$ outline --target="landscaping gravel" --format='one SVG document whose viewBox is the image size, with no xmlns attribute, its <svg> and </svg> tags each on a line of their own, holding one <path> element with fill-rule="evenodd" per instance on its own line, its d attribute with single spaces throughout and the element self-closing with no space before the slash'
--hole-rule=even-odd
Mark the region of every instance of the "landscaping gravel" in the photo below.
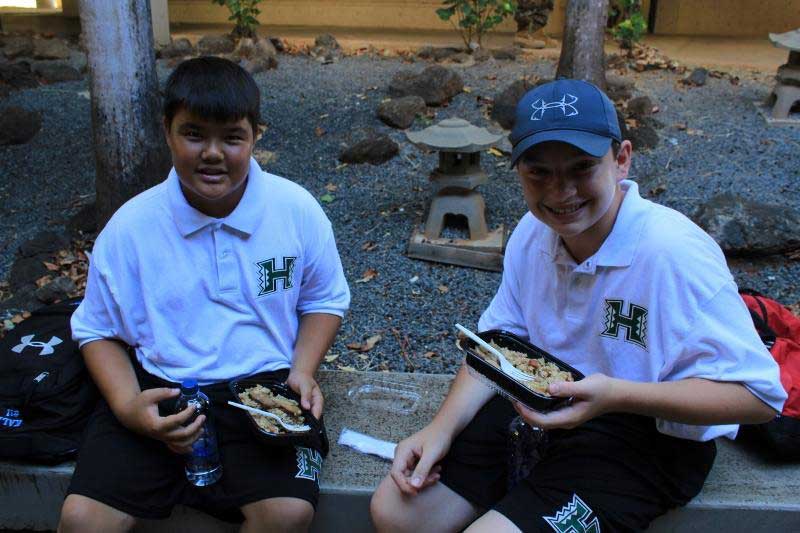
<svg viewBox="0 0 800 533">
<path fill-rule="evenodd" d="M 255 75 L 263 96 L 262 113 L 269 127 L 256 148 L 276 153 L 266 169 L 300 183 L 318 198 L 330 193 L 334 201 L 322 204 L 335 228 L 339 249 L 352 292 L 352 306 L 326 364 L 330 368 L 453 372 L 462 357 L 453 346 L 455 321 L 474 326 L 500 282 L 500 274 L 412 260 L 403 255 L 413 227 L 425 216 L 429 198 L 427 174 L 436 164 L 436 154 L 425 154 L 408 143 L 403 132 L 384 125 L 375 115 L 392 75 L 404 68 L 423 70 L 427 62 L 406 63 L 397 58 L 347 57 L 334 64 L 321 65 L 309 57 L 280 55 L 278 69 Z M 632 173 L 643 194 L 689 215 L 713 195 L 726 191 L 764 202 L 800 206 L 800 128 L 767 126 L 752 104 L 765 98 L 774 82 L 771 75 L 740 73 L 740 83 L 734 86 L 728 79 L 709 77 L 706 86 L 689 88 L 678 83 L 682 76 L 665 70 L 627 74 L 638 83 L 633 95 L 648 94 L 660 110 L 654 117 L 663 124 L 657 149 L 635 154 Z M 41 230 L 59 226 L 93 198 L 94 165 L 86 81 L 57 84 L 11 94 L 4 103 L 42 111 L 43 130 L 27 145 L 0 147 L 0 215 L 0 271 L 5 279 L 19 245 Z M 437 108 L 435 121 L 456 116 L 496 130 L 478 96 L 491 97 L 522 75 L 552 76 L 556 65 L 551 61 L 534 63 L 493 61 L 458 70 L 469 90 L 457 96 L 448 107 Z M 732 269 L 740 285 L 760 290 L 788 304 L 800 301 L 800 261 L 781 256 L 762 260 L 731 260 Z M 504 224 L 509 231 L 526 210 L 515 174 L 506 167 L 507 159 L 484 153 L 481 160 L 491 179 L 481 189 L 486 199 L 489 227 Z M 341 166 L 337 158 L 343 148 L 376 133 L 385 133 L 400 145 L 400 154 L 384 165 Z M 382 338 L 371 351 L 359 353 L 345 346 L 379 334 Z M 367 268 L 379 272 L 373 280 L 358 282 Z M 412 129 L 425 128 L 425 120 L 417 119 Z M 371 251 L 362 248 L 371 241 L 378 245 Z M 159 66 L 161 79 L 169 72 Z"/>
</svg>

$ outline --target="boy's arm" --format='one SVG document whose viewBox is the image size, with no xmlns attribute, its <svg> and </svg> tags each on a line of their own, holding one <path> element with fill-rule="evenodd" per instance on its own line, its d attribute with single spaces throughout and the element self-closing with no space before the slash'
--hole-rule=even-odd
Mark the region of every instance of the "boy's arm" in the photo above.
<svg viewBox="0 0 800 533">
<path fill-rule="evenodd" d="M 94 381 L 114 414 L 122 425 L 135 432 L 165 442 L 169 448 L 177 453 L 188 453 L 191 449 L 191 445 L 199 436 L 205 417 L 201 415 L 190 424 L 184 427 L 194 413 L 194 409 L 191 405 L 179 413 L 165 417 L 158 416 L 158 402 L 178 396 L 179 389 L 159 388 L 142 391 L 127 353 L 120 343 L 110 340 L 96 340 L 83 345 L 81 349 L 86 365 Z"/>
<path fill-rule="evenodd" d="M 323 357 L 332 344 L 341 323 L 341 316 L 324 313 L 308 313 L 301 316 L 297 340 L 294 351 L 292 366 L 287 382 L 291 388 L 301 396 L 301 404 L 304 409 L 310 409 L 313 415 L 319 419 L 323 409 L 323 396 L 314 377 Z"/>
<path fill-rule="evenodd" d="M 398 444 L 391 470 L 391 476 L 401 491 L 407 495 L 414 495 L 426 487 L 438 481 L 438 470 L 435 466 L 446 454 L 455 438 L 494 394 L 490 388 L 469 375 L 466 365 L 462 365 L 455 378 L 448 394 L 438 412 L 427 426 Z"/>
<path fill-rule="evenodd" d="M 713 381 L 700 378 L 694 378 L 654 383 L 634 382 L 596 374 L 577 382 L 565 382 L 551 385 L 549 391 L 551 395 L 561 397 L 574 396 L 573 405 L 545 414 L 530 410 L 518 403 L 514 405 L 526 421 L 532 425 L 546 429 L 575 427 L 592 418 L 610 412 L 624 412 L 649 416 L 684 424 L 711 425 L 767 422 L 779 413 L 751 393 L 742 383 Z"/>
</svg>

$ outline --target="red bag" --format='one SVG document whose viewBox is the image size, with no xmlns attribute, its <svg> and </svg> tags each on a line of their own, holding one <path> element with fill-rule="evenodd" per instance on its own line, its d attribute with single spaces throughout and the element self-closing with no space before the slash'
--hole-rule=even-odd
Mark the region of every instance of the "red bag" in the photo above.
<svg viewBox="0 0 800 533">
<path fill-rule="evenodd" d="M 742 426 L 742 431 L 767 445 L 778 455 L 785 458 L 800 458 L 800 319 L 788 309 L 777 302 L 754 291 L 741 290 L 740 294 L 751 313 L 756 329 L 765 345 L 779 365 L 781 383 L 789 396 L 781 414 L 773 420 L 764 424 Z"/>
</svg>

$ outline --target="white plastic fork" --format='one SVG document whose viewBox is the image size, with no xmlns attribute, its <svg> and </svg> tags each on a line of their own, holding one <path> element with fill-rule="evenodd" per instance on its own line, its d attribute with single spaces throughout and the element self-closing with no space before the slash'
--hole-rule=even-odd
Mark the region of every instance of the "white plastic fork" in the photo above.
<svg viewBox="0 0 800 533">
<path fill-rule="evenodd" d="M 232 406 L 257 414 L 265 416 L 277 420 L 280 425 L 289 431 L 298 432 L 307 431 L 311 429 L 309 425 L 295 425 L 287 423 L 279 416 L 269 412 L 232 401 L 228 401 L 227 403 Z"/>
<path fill-rule="evenodd" d="M 470 330 L 459 324 L 455 324 L 456 328 L 498 358 L 500 365 L 502 371 L 511 377 L 519 381 L 530 381 L 535 378 L 531 375 L 526 373 L 518 369 L 504 357 L 502 353 L 493 347 Z"/>
</svg>

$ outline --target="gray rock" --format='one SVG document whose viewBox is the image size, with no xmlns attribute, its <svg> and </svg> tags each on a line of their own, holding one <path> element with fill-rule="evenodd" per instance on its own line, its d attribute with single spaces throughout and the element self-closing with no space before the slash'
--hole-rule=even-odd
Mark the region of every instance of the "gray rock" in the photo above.
<svg viewBox="0 0 800 533">
<path fill-rule="evenodd" d="M 42 122 L 40 113 L 37 111 L 29 111 L 19 107 L 13 106 L 0 110 L 0 145 L 23 144 L 31 140 L 41 128 Z"/>
<path fill-rule="evenodd" d="M 515 44 L 524 49 L 535 50 L 544 49 L 547 45 L 546 41 L 539 39 L 535 39 L 519 38 L 515 40 Z"/>
<path fill-rule="evenodd" d="M 12 59 L 20 57 L 29 57 L 33 55 L 34 51 L 33 39 L 29 36 L 11 36 L 4 38 L 4 45 L 2 52 L 7 58 Z"/>
<path fill-rule="evenodd" d="M 446 60 L 457 54 L 464 53 L 463 49 L 452 47 L 436 47 L 428 45 L 419 49 L 416 56 L 422 59 L 427 59 L 439 62 Z"/>
<path fill-rule="evenodd" d="M 13 89 L 34 88 L 38 87 L 39 83 L 35 75 L 31 70 L 30 64 L 26 62 L 20 62 L 16 63 L 0 63 L 0 82 L 5 85 Z"/>
<path fill-rule="evenodd" d="M 52 303 L 56 301 L 68 298 L 71 294 L 77 290 L 77 286 L 71 278 L 64 276 L 59 276 L 49 283 L 39 288 L 35 291 L 35 295 L 38 300 L 46 304 Z"/>
<path fill-rule="evenodd" d="M 344 150 L 339 157 L 339 161 L 350 164 L 357 164 L 368 163 L 374 165 L 380 165 L 390 160 L 399 153 L 399 146 L 390 138 L 386 134 L 382 134 L 375 137 L 363 140 Z"/>
<path fill-rule="evenodd" d="M 257 55 L 258 51 L 256 44 L 256 40 L 251 38 L 241 38 L 236 46 L 234 51 L 234 55 L 241 58 L 249 59 L 254 57 Z"/>
<path fill-rule="evenodd" d="M 530 90 L 539 84 L 526 78 L 515 81 L 502 90 L 499 94 L 495 96 L 490 116 L 490 118 L 500 124 L 504 129 L 509 130 L 513 128 L 515 117 L 516 106 L 520 99 Z"/>
<path fill-rule="evenodd" d="M 257 74 L 272 69 L 277 68 L 277 61 L 275 57 L 255 57 L 251 59 L 242 59 L 239 63 L 241 67 L 251 74 Z"/>
<path fill-rule="evenodd" d="M 630 115 L 637 118 L 643 118 L 651 115 L 654 105 L 652 101 L 648 96 L 644 95 L 633 98 L 627 102 L 627 110 Z"/>
<path fill-rule="evenodd" d="M 314 47 L 310 50 L 310 55 L 315 58 L 319 62 L 323 64 L 329 64 L 338 61 L 343 55 L 342 49 L 334 36 L 330 34 L 324 34 L 316 37 Z"/>
<path fill-rule="evenodd" d="M 704 68 L 700 67 L 693 70 L 689 76 L 684 79 L 684 83 L 688 85 L 697 86 L 701 86 L 705 85 L 708 77 L 708 71 Z"/>
<path fill-rule="evenodd" d="M 262 38 L 256 41 L 257 54 L 262 57 L 267 57 L 275 59 L 276 64 L 277 60 L 278 51 L 276 47 L 270 39 Z"/>
<path fill-rule="evenodd" d="M 11 268 L 8 279 L 9 288 L 12 293 L 15 293 L 24 287 L 34 285 L 36 280 L 50 273 L 45 266 L 44 261 L 52 260 L 49 254 L 42 254 L 32 257 L 18 257 L 14 262 Z"/>
<path fill-rule="evenodd" d="M 285 50 L 285 45 L 283 40 L 279 38 L 275 37 L 270 37 L 269 40 L 272 45 L 277 52 L 284 52 Z"/>
<path fill-rule="evenodd" d="M 379 106 L 377 112 L 378 118 L 388 125 L 394 128 L 406 129 L 412 125 L 417 115 L 425 112 L 426 108 L 425 100 L 418 96 L 408 96 L 383 102 Z"/>
<path fill-rule="evenodd" d="M 480 63 L 487 61 L 493 57 L 490 52 L 484 48 L 478 48 L 472 55 L 475 61 Z"/>
<path fill-rule="evenodd" d="M 516 60 L 517 56 L 517 50 L 515 46 L 511 46 L 498 49 L 492 49 L 490 52 L 493 57 L 498 60 Z"/>
<path fill-rule="evenodd" d="M 81 235 L 94 234 L 97 230 L 97 212 L 95 204 L 91 203 L 84 206 L 68 220 L 66 227 L 69 234 L 75 237 Z"/>
<path fill-rule="evenodd" d="M 79 71 L 72 67 L 69 63 L 61 61 L 43 61 L 32 64 L 32 71 L 46 83 L 55 83 L 67 81 L 73 81 L 83 79 Z"/>
<path fill-rule="evenodd" d="M 64 233 L 52 231 L 43 231 L 36 234 L 34 237 L 20 245 L 18 251 L 19 257 L 33 257 L 42 254 L 54 254 L 63 249 L 67 248 L 71 243 Z"/>
<path fill-rule="evenodd" d="M 800 226 L 800 212 L 789 207 L 778 205 L 773 205 L 750 201 L 732 194 L 726 193 L 712 198 L 696 212 L 694 219 L 702 228 L 714 238 L 727 255 L 756 256 L 777 254 L 800 249 L 800 235 L 797 230 Z"/>
<path fill-rule="evenodd" d="M 607 86 L 606 93 L 613 100 L 627 100 L 631 98 L 635 84 L 632 79 L 622 76 L 612 71 L 606 71 L 606 82 Z"/>
<path fill-rule="evenodd" d="M 71 50 L 65 42 L 59 39 L 33 39 L 33 56 L 35 59 L 46 60 L 62 60 L 69 59 L 71 54 Z"/>
<path fill-rule="evenodd" d="M 628 129 L 626 137 L 632 143 L 634 150 L 648 150 L 656 147 L 659 142 L 659 137 L 653 125 L 647 122 L 642 122 L 638 127 Z"/>
<path fill-rule="evenodd" d="M 337 40 L 332 34 L 326 33 L 327 34 L 322 34 L 316 37 L 315 42 L 315 47 L 323 47 L 331 49 L 341 49 L 341 48 Z"/>
<path fill-rule="evenodd" d="M 454 96 L 462 92 L 464 85 L 462 78 L 456 73 L 445 67 L 438 65 L 431 65 L 418 74 L 411 71 L 405 70 L 397 73 L 391 81 L 388 90 L 390 95 L 399 97 L 416 95 L 423 98 L 427 105 L 436 106 L 444 104 Z"/>
<path fill-rule="evenodd" d="M 228 35 L 206 35 L 201 38 L 198 43 L 198 50 L 201 55 L 210 55 L 227 54 L 232 53 L 235 49 L 235 41 Z"/>
<path fill-rule="evenodd" d="M 181 38 L 172 41 L 161 49 L 158 54 L 160 58 L 171 58 L 191 56 L 195 55 L 196 51 L 195 48 L 187 38 Z"/>
</svg>

